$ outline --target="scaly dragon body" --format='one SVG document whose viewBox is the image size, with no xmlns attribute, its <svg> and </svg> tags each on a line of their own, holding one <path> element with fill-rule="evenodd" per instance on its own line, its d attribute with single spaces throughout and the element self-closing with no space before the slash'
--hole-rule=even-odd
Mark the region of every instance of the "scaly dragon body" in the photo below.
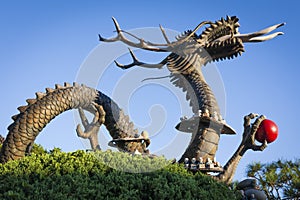
<svg viewBox="0 0 300 200">
<path fill-rule="evenodd" d="M 134 138 L 137 133 L 137 129 L 135 129 L 133 124 L 116 103 L 104 94 L 96 90 L 83 85 L 74 84 L 72 87 L 69 83 L 63 86 L 57 85 L 55 89 L 47 88 L 45 93 L 36 92 L 36 99 L 27 99 L 28 105 L 19 107 L 20 113 L 12 117 L 14 121 L 8 128 L 9 132 L 1 150 L 0 158 L 0 162 L 5 162 L 23 157 L 33 143 L 35 139 L 45 126 L 54 118 L 63 112 L 68 111 L 66 110 L 81 108 L 95 114 L 97 110 L 94 105 L 98 105 L 102 106 L 105 112 L 105 117 L 104 124 L 109 132 L 113 139 L 126 138 Z M 126 149 L 126 143 L 120 143 L 120 149 Z M 143 152 L 146 149 L 138 149 Z"/>
</svg>

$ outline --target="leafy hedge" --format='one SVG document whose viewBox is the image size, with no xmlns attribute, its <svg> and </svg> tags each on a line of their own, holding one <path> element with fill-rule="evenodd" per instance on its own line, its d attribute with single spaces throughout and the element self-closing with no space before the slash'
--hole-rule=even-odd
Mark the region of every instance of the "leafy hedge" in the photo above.
<svg viewBox="0 0 300 200">
<path fill-rule="evenodd" d="M 133 156 L 125 153 L 108 151 L 104 152 L 86 152 L 81 150 L 68 153 L 62 152 L 56 148 L 47 153 L 41 146 L 34 145 L 32 156 L 31 155 L 19 160 L 11 161 L 5 164 L 0 164 L 0 199 L 240 199 L 240 197 L 235 191 L 229 190 L 227 185 L 216 182 L 209 177 L 198 173 L 194 175 L 184 169 L 182 165 L 172 164 L 164 158 L 160 157 L 152 159 L 139 156 Z M 134 172 L 145 172 L 143 173 L 132 173 Z"/>
</svg>

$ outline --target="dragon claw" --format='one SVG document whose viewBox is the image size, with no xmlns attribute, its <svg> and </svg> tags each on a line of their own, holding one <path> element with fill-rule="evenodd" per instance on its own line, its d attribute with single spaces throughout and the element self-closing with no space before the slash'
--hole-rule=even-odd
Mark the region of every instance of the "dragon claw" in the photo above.
<svg viewBox="0 0 300 200">
<path fill-rule="evenodd" d="M 267 146 L 267 141 L 263 141 L 265 142 L 261 145 L 256 145 L 255 142 L 255 136 L 260 125 L 263 120 L 267 118 L 263 115 L 261 115 L 259 116 L 258 114 L 250 113 L 250 114 L 244 117 L 244 131 L 242 144 L 245 146 L 245 151 L 248 151 L 246 150 L 251 149 L 255 151 L 263 151 Z M 254 123 L 251 124 L 251 120 L 254 119 L 255 119 Z"/>
<path fill-rule="evenodd" d="M 250 146 L 250 150 L 251 149 L 254 151 L 263 151 L 267 146 L 267 141 L 265 140 L 263 144 L 259 145 L 253 144 L 254 145 Z"/>
<path fill-rule="evenodd" d="M 246 126 L 250 126 L 251 120 L 252 119 L 253 119 L 259 116 L 259 115 L 255 113 L 251 113 L 247 115 L 244 117 L 244 128 Z"/>
<path fill-rule="evenodd" d="M 81 137 L 85 139 L 89 137 L 85 137 L 87 136 L 82 129 L 80 124 L 78 124 L 76 128 L 76 132 L 78 137 Z"/>
</svg>

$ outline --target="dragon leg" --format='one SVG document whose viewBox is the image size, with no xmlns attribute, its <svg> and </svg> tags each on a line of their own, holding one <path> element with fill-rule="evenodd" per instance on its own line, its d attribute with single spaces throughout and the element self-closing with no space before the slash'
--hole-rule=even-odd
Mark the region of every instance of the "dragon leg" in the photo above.
<svg viewBox="0 0 300 200">
<path fill-rule="evenodd" d="M 224 171 L 217 176 L 216 179 L 229 184 L 232 180 L 235 173 L 237 167 L 242 157 L 245 153 L 247 150 L 251 149 L 254 151 L 263 151 L 267 146 L 267 141 L 266 141 L 261 145 L 259 146 L 255 144 L 255 135 L 261 122 L 266 118 L 262 115 L 258 117 L 258 115 L 252 113 L 244 117 L 244 131 L 242 141 L 236 151 L 226 164 L 224 167 Z M 255 117 L 256 119 L 252 125 L 251 124 L 251 120 L 254 119 Z"/>
<path fill-rule="evenodd" d="M 81 124 L 78 124 L 76 130 L 78 137 L 81 137 L 85 139 L 89 139 L 90 141 L 91 146 L 92 150 L 101 150 L 98 140 L 98 134 L 100 127 L 105 121 L 105 112 L 102 106 L 100 105 L 95 104 L 95 109 L 97 110 L 95 113 L 95 115 L 93 120 L 90 124 L 88 121 L 82 108 L 78 108 L 79 114 L 83 125 L 85 130 L 83 132 L 80 125 Z"/>
</svg>

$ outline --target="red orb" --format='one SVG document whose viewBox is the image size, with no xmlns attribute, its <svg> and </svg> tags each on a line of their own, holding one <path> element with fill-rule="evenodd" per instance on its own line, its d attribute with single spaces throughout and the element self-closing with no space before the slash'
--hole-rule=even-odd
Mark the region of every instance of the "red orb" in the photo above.
<svg viewBox="0 0 300 200">
<path fill-rule="evenodd" d="M 272 121 L 268 119 L 266 119 L 262 121 L 255 135 L 255 138 L 258 142 L 263 143 L 266 139 L 268 144 L 272 142 L 275 141 L 278 136 L 278 128 L 276 124 Z"/>
</svg>

